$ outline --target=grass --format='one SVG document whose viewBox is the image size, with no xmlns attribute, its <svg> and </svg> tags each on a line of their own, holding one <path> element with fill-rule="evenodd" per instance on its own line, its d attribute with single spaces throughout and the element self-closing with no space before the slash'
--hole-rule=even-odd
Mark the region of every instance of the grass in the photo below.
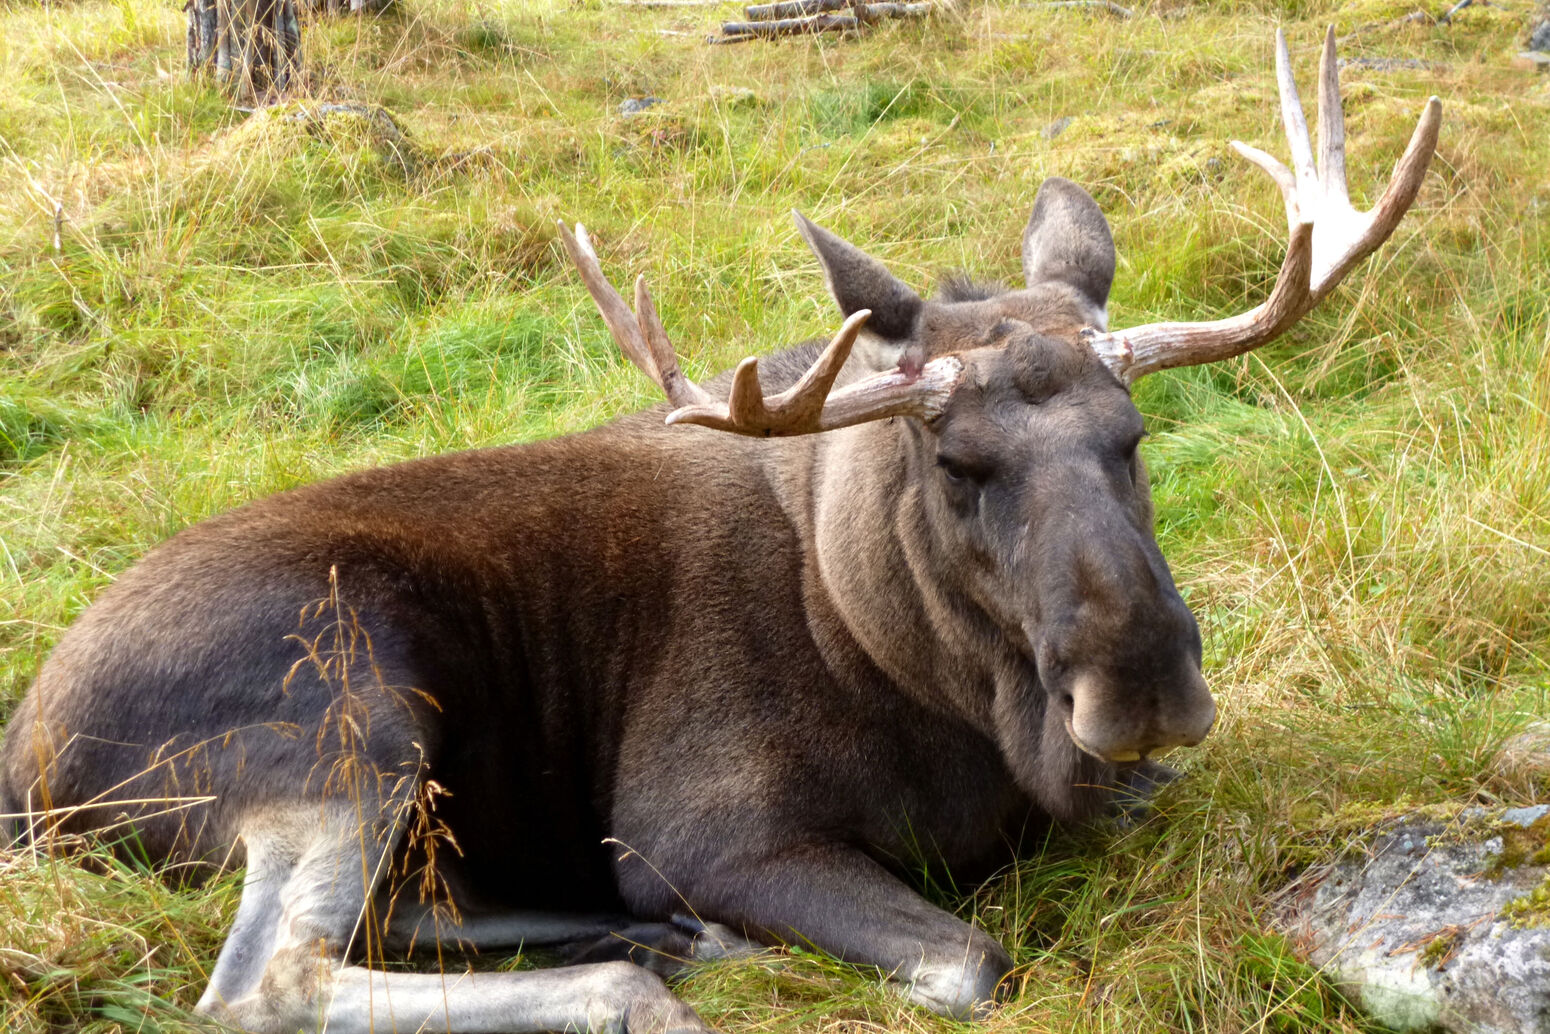
<svg viewBox="0 0 1550 1034">
<path fill-rule="evenodd" d="M 348 113 L 308 123 L 293 105 L 249 116 L 181 73 L 183 17 L 170 2 L 0 3 L 0 442 L 0 722 L 9 714 L 61 631 L 114 575 L 176 529 L 260 495 L 372 463 L 575 431 L 651 401 L 553 245 L 555 219 L 585 220 L 617 277 L 646 273 L 693 376 L 835 325 L 820 277 L 787 215 L 793 206 L 858 242 L 922 288 L 944 269 L 1015 280 L 1020 229 L 1042 177 L 1067 175 L 1089 187 L 1111 217 L 1121 256 L 1113 323 L 1223 316 L 1254 304 L 1279 265 L 1284 226 L 1273 188 L 1225 147 L 1234 137 L 1279 151 L 1269 39 L 1284 24 L 1306 83 L 1324 23 L 1336 23 L 1345 57 L 1420 57 L 1423 68 L 1345 70 L 1352 186 L 1360 201 L 1375 198 L 1429 93 L 1445 101 L 1443 143 L 1414 210 L 1390 243 L 1284 340 L 1242 360 L 1153 376 L 1139 387 L 1163 548 L 1201 624 L 1222 719 L 1206 745 L 1173 758 L 1190 772 L 1138 829 L 1075 832 L 984 886 L 938 896 L 1003 939 L 1019 963 L 1020 992 L 984 1031 L 1365 1031 L 1369 1027 L 1269 924 L 1275 891 L 1295 869 L 1349 849 L 1351 813 L 1544 797 L 1546 767 L 1508 763 L 1502 746 L 1550 703 L 1550 136 L 1550 78 L 1511 68 L 1524 13 L 1474 4 L 1447 26 L 1394 22 L 1411 2 L 1146 3 L 1131 21 L 983 2 L 930 26 L 886 26 L 868 39 L 704 47 L 715 9 L 638 10 L 593 0 L 403 0 L 385 17 L 309 24 L 304 42 L 316 97 L 390 108 L 413 144 L 401 154 Z M 184 1030 L 236 901 L 232 879 L 184 891 L 121 864 L 0 854 L 0 1028 L 22 1032 Z M 687 998 L 726 1031 L 958 1029 L 902 1003 L 869 973 L 799 952 L 772 962 L 719 965 L 686 980 Z M 625 120 L 618 103 L 645 94 L 665 103 Z"/>
</svg>

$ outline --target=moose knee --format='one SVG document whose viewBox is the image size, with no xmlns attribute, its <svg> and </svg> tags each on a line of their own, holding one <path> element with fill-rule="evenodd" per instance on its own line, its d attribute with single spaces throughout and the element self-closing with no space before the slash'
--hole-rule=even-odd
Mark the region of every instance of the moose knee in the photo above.
<svg viewBox="0 0 1550 1034">
<path fill-rule="evenodd" d="M 993 1009 L 1002 981 L 1012 966 L 1010 957 L 998 942 L 976 930 L 968 944 L 955 951 L 945 951 L 926 957 L 907 977 L 906 993 L 910 1000 L 934 1012 L 961 1020 L 983 1019 Z"/>
</svg>

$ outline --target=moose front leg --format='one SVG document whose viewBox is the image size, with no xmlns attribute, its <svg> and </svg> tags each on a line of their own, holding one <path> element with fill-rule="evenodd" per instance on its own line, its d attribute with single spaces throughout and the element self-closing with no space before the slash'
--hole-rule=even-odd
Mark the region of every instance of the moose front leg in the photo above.
<svg viewBox="0 0 1550 1034">
<path fill-rule="evenodd" d="M 694 880 L 686 897 L 700 917 L 723 923 L 761 941 L 814 947 L 850 963 L 878 966 L 903 986 L 909 999 L 935 1012 L 960 1019 L 980 1019 L 989 1013 L 1012 962 L 1007 952 L 992 937 L 930 904 L 872 859 L 857 850 L 839 845 L 806 845 L 755 858 L 741 857 L 716 867 L 713 875 Z"/>
</svg>

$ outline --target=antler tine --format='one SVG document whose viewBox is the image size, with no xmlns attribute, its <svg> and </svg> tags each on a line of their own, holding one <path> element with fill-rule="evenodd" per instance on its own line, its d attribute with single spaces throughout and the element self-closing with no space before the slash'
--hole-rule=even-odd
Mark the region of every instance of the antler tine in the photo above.
<svg viewBox="0 0 1550 1034">
<path fill-rule="evenodd" d="M 702 404 L 712 398 L 682 374 L 642 276 L 636 282 L 636 313 L 632 311 L 602 272 L 600 262 L 584 226 L 578 223 L 574 234 L 562 221 L 558 226 L 563 243 L 618 346 L 637 367 L 660 386 L 671 402 L 679 406 Z"/>
<path fill-rule="evenodd" d="M 635 286 L 636 314 L 637 325 L 648 346 L 652 363 L 656 372 L 654 378 L 671 402 L 679 406 L 702 404 L 711 400 L 711 396 L 683 374 L 679 366 L 676 354 L 666 333 L 647 287 L 644 275 L 638 275 Z"/>
<path fill-rule="evenodd" d="M 731 422 L 737 426 L 772 428 L 772 420 L 775 415 L 766 405 L 758 376 L 758 361 L 756 357 L 750 356 L 742 360 L 735 370 L 726 408 Z"/>
<path fill-rule="evenodd" d="M 1302 190 L 1318 180 L 1309 133 L 1299 92 L 1291 67 L 1289 53 L 1284 31 L 1278 28 L 1276 34 L 1276 65 L 1279 95 L 1285 132 L 1290 149 L 1298 188 Z"/>
<path fill-rule="evenodd" d="M 610 331 L 620 348 L 635 365 L 654 380 L 658 380 L 658 372 L 645 343 L 642 339 L 634 315 L 601 271 L 600 263 L 584 226 L 578 223 L 575 234 L 561 221 L 558 226 L 562 241 Z"/>
<path fill-rule="evenodd" d="M 1289 229 L 1302 222 L 1298 204 L 1297 182 L 1293 173 L 1277 159 L 1266 152 L 1240 141 L 1232 140 L 1229 145 L 1240 155 L 1266 172 L 1276 183 L 1280 189 L 1285 203 Z"/>
<path fill-rule="evenodd" d="M 1331 26 L 1322 46 L 1318 87 L 1319 160 L 1316 164 L 1283 32 L 1276 33 L 1276 63 L 1281 112 L 1292 160 L 1292 170 L 1264 151 L 1233 140 L 1232 147 L 1274 180 L 1283 195 L 1290 234 L 1287 255 L 1269 300 L 1247 313 L 1208 323 L 1161 323 L 1110 333 L 1089 332 L 1086 339 L 1110 369 L 1128 383 L 1158 369 L 1204 363 L 1235 356 L 1272 340 L 1329 294 L 1354 265 L 1378 248 L 1391 234 L 1416 197 L 1435 149 L 1441 124 L 1441 103 L 1431 97 L 1381 199 L 1367 214 L 1356 211 L 1350 202 L 1345 172 L 1345 133 L 1334 32 Z"/>
<path fill-rule="evenodd" d="M 871 309 L 860 309 L 848 317 L 840 329 L 819 357 L 794 385 L 778 396 L 774 402 L 784 408 L 789 407 L 793 413 L 802 413 L 805 418 L 816 418 L 821 412 L 837 377 L 851 353 L 855 341 L 871 314 Z"/>
<path fill-rule="evenodd" d="M 1326 195 L 1338 203 L 1348 203 L 1348 191 L 1345 166 L 1345 132 L 1342 101 L 1339 90 L 1339 69 L 1334 28 L 1331 24 L 1327 31 L 1321 57 L 1318 91 L 1318 124 L 1320 157 L 1319 161 L 1320 183 Z"/>
<path fill-rule="evenodd" d="M 1368 213 L 1358 213 L 1347 203 L 1345 208 L 1357 230 L 1343 249 L 1336 250 L 1321 276 L 1316 265 L 1313 288 L 1315 304 L 1329 293 L 1357 262 L 1373 252 L 1390 236 L 1412 204 L 1424 180 L 1425 174 L 1436 148 L 1441 126 L 1441 101 L 1434 96 L 1429 98 L 1405 151 L 1400 159 L 1382 196 Z"/>
</svg>

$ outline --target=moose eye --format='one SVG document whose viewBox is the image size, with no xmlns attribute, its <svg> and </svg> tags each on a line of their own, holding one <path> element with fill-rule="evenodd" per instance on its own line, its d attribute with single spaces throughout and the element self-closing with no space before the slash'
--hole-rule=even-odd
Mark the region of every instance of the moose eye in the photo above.
<svg viewBox="0 0 1550 1034">
<path fill-rule="evenodd" d="M 986 480 L 987 474 L 981 467 L 966 460 L 946 455 L 938 455 L 937 464 L 948 481 L 954 483 L 982 482 Z"/>
</svg>

